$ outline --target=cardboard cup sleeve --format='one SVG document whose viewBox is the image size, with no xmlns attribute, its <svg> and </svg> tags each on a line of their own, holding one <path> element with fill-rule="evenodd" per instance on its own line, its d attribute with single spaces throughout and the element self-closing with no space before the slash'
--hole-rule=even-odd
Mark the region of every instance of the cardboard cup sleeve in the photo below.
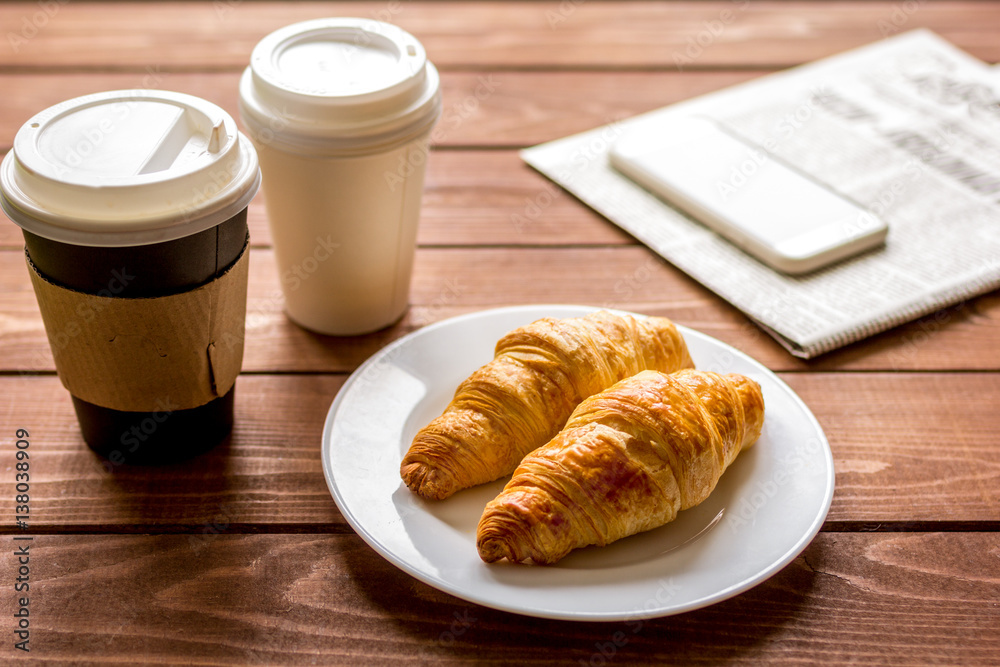
<svg viewBox="0 0 1000 667">
<path fill-rule="evenodd" d="M 226 394 L 232 388 L 241 369 L 245 329 L 249 253 L 246 245 L 239 258 L 227 271 L 199 287 L 176 294 L 147 298 L 126 298 L 89 294 L 57 285 L 42 276 L 26 254 L 28 268 L 60 380 L 73 396 L 96 405 L 120 411 L 143 412 L 159 410 L 165 399 L 180 410 L 198 407 Z"/>
</svg>

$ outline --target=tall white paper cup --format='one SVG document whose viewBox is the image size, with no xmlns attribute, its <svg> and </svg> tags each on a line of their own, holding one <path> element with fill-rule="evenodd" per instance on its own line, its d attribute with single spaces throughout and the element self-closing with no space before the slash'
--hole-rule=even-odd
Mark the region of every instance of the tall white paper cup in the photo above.
<svg viewBox="0 0 1000 667">
<path fill-rule="evenodd" d="M 353 335 L 375 331 L 400 319 L 407 307 L 430 131 L 441 113 L 440 78 L 418 41 L 400 28 L 382 22 L 353 18 L 331 18 L 293 24 L 268 35 L 256 46 L 240 84 L 240 113 L 259 154 L 269 219 L 288 316 L 305 328 L 324 334 Z"/>
</svg>

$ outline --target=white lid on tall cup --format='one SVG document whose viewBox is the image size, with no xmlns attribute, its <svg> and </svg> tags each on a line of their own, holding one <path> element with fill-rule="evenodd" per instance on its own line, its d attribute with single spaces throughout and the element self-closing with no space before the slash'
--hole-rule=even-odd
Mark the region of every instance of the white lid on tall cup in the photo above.
<svg viewBox="0 0 1000 667">
<path fill-rule="evenodd" d="M 256 151 L 250 141 L 238 131 L 234 118 L 218 106 L 199 98 L 180 93 L 145 90 L 119 90 L 84 96 L 55 105 L 31 118 L 17 133 L 13 146 L 0 167 L 0 203 L 9 217 L 22 228 L 39 236 L 71 244 L 108 247 L 142 245 L 177 239 L 208 229 L 236 215 L 247 206 L 259 187 L 260 173 Z"/>
<path fill-rule="evenodd" d="M 418 40 L 399 27 L 379 21 L 356 18 L 326 18 L 289 25 L 266 36 L 256 45 L 240 83 L 240 114 L 255 142 L 300 154 L 319 155 L 349 155 L 383 151 L 405 143 L 430 130 L 442 112 L 439 76 Z"/>
</svg>

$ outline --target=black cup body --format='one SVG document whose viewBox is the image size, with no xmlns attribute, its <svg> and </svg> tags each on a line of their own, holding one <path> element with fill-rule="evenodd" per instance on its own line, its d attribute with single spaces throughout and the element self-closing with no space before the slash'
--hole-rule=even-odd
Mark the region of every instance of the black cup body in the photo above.
<svg viewBox="0 0 1000 667">
<path fill-rule="evenodd" d="M 125 247 L 98 247 L 75 245 L 51 240 L 23 230 L 27 252 L 38 271 L 51 282 L 81 292 L 119 298 L 146 298 L 171 295 L 194 289 L 225 273 L 239 258 L 249 241 L 245 210 L 213 228 L 179 239 L 155 244 Z M 234 386 L 227 394 L 195 408 L 175 409 L 167 402 L 156 412 L 122 411 L 99 406 L 72 396 L 82 434 L 89 447 L 108 460 L 111 465 L 165 463 L 188 459 L 221 443 L 230 433 L 233 423 Z"/>
</svg>

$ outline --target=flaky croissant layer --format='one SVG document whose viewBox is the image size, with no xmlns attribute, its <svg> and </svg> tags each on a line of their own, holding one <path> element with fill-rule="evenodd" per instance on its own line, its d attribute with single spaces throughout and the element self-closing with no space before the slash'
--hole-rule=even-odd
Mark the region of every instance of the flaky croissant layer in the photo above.
<svg viewBox="0 0 1000 667">
<path fill-rule="evenodd" d="M 722 474 L 742 450 L 751 446 L 760 436 L 764 418 L 764 404 L 759 384 L 743 375 L 681 370 L 673 374 L 645 371 L 583 401 L 571 415 L 565 427 L 550 442 L 525 457 L 500 495 L 488 504 L 477 528 L 477 548 L 485 562 L 531 560 L 543 564 L 555 563 L 577 547 L 603 545 L 629 535 L 655 528 L 673 520 L 679 511 L 702 503 L 715 487 Z"/>
<path fill-rule="evenodd" d="M 401 478 L 412 491 L 428 499 L 444 499 L 459 490 L 501 478 L 513 471 L 524 455 L 549 441 L 562 427 L 574 408 L 585 398 L 603 390 L 622 379 L 647 369 L 669 372 L 694 366 L 682 336 L 667 318 L 638 318 L 601 311 L 580 318 L 542 319 L 508 333 L 496 345 L 495 358 L 464 381 L 442 415 L 419 431 L 400 466 Z"/>
</svg>

